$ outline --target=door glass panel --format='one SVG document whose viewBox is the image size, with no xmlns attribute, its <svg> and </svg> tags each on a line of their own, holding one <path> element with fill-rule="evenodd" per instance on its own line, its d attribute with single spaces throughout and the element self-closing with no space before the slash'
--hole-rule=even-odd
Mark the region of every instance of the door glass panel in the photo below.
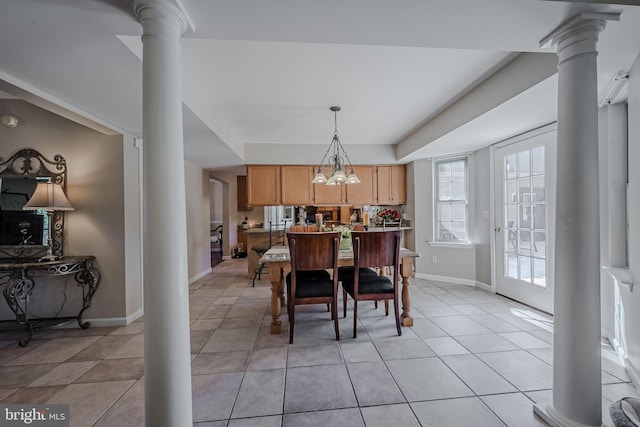
<svg viewBox="0 0 640 427">
<path fill-rule="evenodd" d="M 534 240 L 534 255 L 539 258 L 540 258 L 544 261 L 546 258 L 546 236 L 544 232 L 533 232 Z"/>
<path fill-rule="evenodd" d="M 505 258 L 507 258 L 506 267 L 506 276 L 514 279 L 518 279 L 518 269 L 517 265 L 518 259 L 516 255 L 509 255 Z"/>
<path fill-rule="evenodd" d="M 533 228 L 536 230 L 544 230 L 546 225 L 545 222 L 545 204 L 534 204 L 533 207 Z"/>
<path fill-rule="evenodd" d="M 514 253 L 517 251 L 517 231 L 514 230 L 516 229 L 507 229 L 505 235 L 504 233 L 505 239 L 505 252 L 509 254 Z"/>
<path fill-rule="evenodd" d="M 505 183 L 505 194 L 504 196 L 506 205 L 507 204 L 513 204 L 517 203 L 518 199 L 517 192 L 517 181 L 515 180 L 507 180 Z"/>
<path fill-rule="evenodd" d="M 530 150 L 525 150 L 517 153 L 518 163 L 518 177 L 525 177 L 530 175 Z"/>
<path fill-rule="evenodd" d="M 545 151 L 543 145 L 504 156 L 504 187 L 505 191 L 504 200 L 504 214 L 505 226 L 504 242 L 505 276 L 529 284 L 546 287 L 546 228 Z"/>
<path fill-rule="evenodd" d="M 513 179 L 517 177 L 517 170 L 516 155 L 514 154 L 510 154 L 505 157 L 505 175 L 506 179 Z"/>
<path fill-rule="evenodd" d="M 520 280 L 531 283 L 532 258 L 525 256 L 519 256 L 518 259 L 520 274 Z"/>
<path fill-rule="evenodd" d="M 522 178 L 518 179 L 518 203 L 531 203 L 531 181 L 529 177 L 526 178 Z"/>
<path fill-rule="evenodd" d="M 545 146 L 542 146 L 531 149 L 532 165 L 532 175 L 538 175 L 545 174 Z"/>
<path fill-rule="evenodd" d="M 545 180 L 544 176 L 537 175 L 532 178 L 532 202 L 545 202 Z"/>
<path fill-rule="evenodd" d="M 519 232 L 518 253 L 527 255 L 531 255 L 531 232 L 527 230 L 522 230 L 522 228 Z"/>
<path fill-rule="evenodd" d="M 534 284 L 542 287 L 546 287 L 546 263 L 544 259 L 534 258 Z"/>
<path fill-rule="evenodd" d="M 513 227 L 517 227 L 518 223 L 518 206 L 516 205 L 509 205 L 507 206 L 506 207 L 506 223 L 509 228 Z"/>
</svg>

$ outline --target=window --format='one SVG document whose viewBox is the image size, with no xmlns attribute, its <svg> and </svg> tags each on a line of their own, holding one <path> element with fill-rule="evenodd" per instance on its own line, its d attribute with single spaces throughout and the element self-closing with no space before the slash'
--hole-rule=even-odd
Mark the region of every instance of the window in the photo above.
<svg viewBox="0 0 640 427">
<path fill-rule="evenodd" d="M 434 234 L 436 242 L 455 242 L 468 243 L 468 202 L 467 179 L 467 158 L 462 159 L 452 159 L 434 162 L 435 185 L 434 189 L 435 199 L 435 229 Z"/>
</svg>

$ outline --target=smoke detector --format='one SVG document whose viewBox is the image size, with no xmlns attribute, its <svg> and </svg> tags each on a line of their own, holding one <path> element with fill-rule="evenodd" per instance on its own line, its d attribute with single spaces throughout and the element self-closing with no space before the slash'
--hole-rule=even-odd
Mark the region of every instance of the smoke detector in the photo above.
<svg viewBox="0 0 640 427">
<path fill-rule="evenodd" d="M 7 127 L 12 128 L 16 127 L 17 126 L 19 122 L 18 118 L 12 115 L 2 115 L 1 119 L 0 119 L 2 124 Z"/>
</svg>

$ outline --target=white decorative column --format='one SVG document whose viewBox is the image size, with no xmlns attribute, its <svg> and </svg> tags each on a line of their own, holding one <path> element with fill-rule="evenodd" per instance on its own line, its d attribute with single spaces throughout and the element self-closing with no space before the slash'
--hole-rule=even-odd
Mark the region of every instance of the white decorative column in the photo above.
<svg viewBox="0 0 640 427">
<path fill-rule="evenodd" d="M 558 122 L 555 261 L 553 368 L 553 403 L 535 406 L 533 410 L 552 426 L 602 426 L 600 275 L 598 143 L 597 57 L 596 45 L 599 34 L 604 28 L 607 20 L 619 19 L 619 14 L 582 13 L 561 25 L 542 41 L 542 46 L 550 42 L 557 47 L 558 61 Z"/>
<path fill-rule="evenodd" d="M 186 27 L 186 22 L 179 9 L 164 0 L 135 0 L 134 10 L 143 27 L 143 126 L 144 150 L 143 198 L 144 208 L 144 341 L 145 425 L 154 427 L 192 426 L 192 398 L 187 259 L 186 209 L 185 195 L 180 50 L 180 38 Z"/>
</svg>

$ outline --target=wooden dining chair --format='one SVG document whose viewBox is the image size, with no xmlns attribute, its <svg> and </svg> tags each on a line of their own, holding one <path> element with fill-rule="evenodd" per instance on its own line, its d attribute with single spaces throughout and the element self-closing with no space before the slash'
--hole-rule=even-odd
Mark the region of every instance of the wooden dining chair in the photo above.
<svg viewBox="0 0 640 427">
<path fill-rule="evenodd" d="M 331 316 L 334 322 L 336 340 L 340 339 L 339 333 L 337 309 L 338 275 L 338 255 L 341 231 L 323 233 L 313 232 L 289 232 L 287 236 L 291 260 L 291 272 L 286 275 L 287 305 L 289 320 L 289 343 L 293 342 L 295 319 L 295 306 L 305 304 L 329 304 L 331 309 Z M 332 274 L 329 274 L 328 269 L 332 270 Z"/>
<path fill-rule="evenodd" d="M 357 328 L 357 315 L 358 301 L 369 300 L 377 301 L 384 300 L 386 305 L 392 299 L 394 306 L 395 319 L 398 335 L 402 335 L 398 305 L 399 269 L 399 253 L 403 230 L 374 231 L 361 232 L 352 230 L 352 237 L 354 256 L 354 266 L 352 275 L 345 274 L 341 277 L 343 292 L 343 313 L 346 318 L 347 293 L 354 299 L 354 323 L 353 335 L 355 339 Z M 391 267 L 391 278 L 384 275 L 371 274 L 371 267 L 382 268 Z"/>
</svg>

